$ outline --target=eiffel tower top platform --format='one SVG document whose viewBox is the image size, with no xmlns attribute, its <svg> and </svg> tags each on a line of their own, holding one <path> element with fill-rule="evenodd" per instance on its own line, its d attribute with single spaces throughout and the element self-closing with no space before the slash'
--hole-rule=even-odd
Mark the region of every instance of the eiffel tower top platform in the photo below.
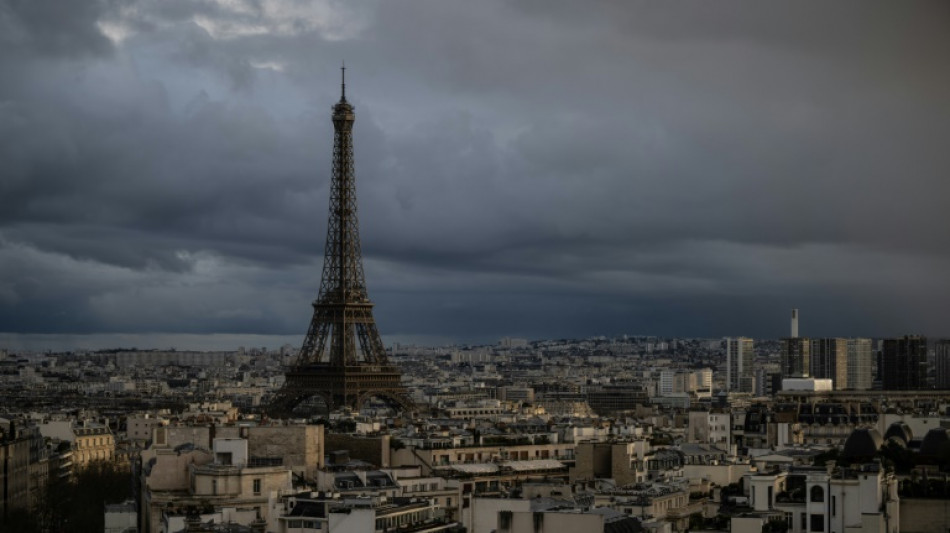
<svg viewBox="0 0 950 533">
<path fill-rule="evenodd" d="M 342 68 L 341 99 L 333 107 L 334 139 L 329 213 L 322 278 L 319 295 L 312 305 L 314 310 L 308 331 L 293 366 L 286 374 L 286 382 L 269 404 L 268 411 L 272 416 L 289 416 L 315 398 L 320 398 L 330 411 L 345 406 L 357 411 L 369 397 L 380 398 L 397 410 L 409 410 L 414 406 L 401 380 L 400 370 L 390 363 L 376 326 L 365 283 L 358 226 L 352 131 L 355 118 L 355 108 L 345 98 L 345 67 Z"/>
</svg>

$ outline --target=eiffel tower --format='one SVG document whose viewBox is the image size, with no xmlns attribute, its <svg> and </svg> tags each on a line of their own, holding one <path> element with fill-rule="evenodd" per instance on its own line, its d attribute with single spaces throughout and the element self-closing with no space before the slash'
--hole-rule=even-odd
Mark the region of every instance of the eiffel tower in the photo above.
<svg viewBox="0 0 950 533">
<path fill-rule="evenodd" d="M 291 415 L 295 409 L 316 397 L 321 398 L 330 410 L 345 406 L 357 410 L 370 396 L 380 398 L 397 410 L 411 410 L 413 404 L 401 382 L 401 372 L 389 362 L 372 314 L 372 304 L 367 295 L 362 262 L 357 213 L 352 130 L 355 119 L 354 106 L 347 102 L 345 95 L 345 67 L 342 67 L 341 100 L 333 108 L 334 141 L 329 215 L 322 280 L 318 297 L 312 304 L 314 312 L 306 337 L 293 366 L 286 374 L 285 384 L 271 401 L 267 410 L 273 416 Z"/>
</svg>

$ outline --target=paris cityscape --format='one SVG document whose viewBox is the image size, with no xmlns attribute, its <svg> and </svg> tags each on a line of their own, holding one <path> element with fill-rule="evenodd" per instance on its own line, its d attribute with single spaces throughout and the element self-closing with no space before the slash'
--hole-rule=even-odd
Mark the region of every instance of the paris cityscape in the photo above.
<svg viewBox="0 0 950 533">
<path fill-rule="evenodd" d="M 569 2 L 369 2 L 360 6 L 315 0 L 0 2 L 0 532 L 190 533 L 537 532 L 929 533 L 950 530 L 950 227 L 944 204 L 949 195 L 950 79 L 950 4 L 694 2 L 575 5 Z"/>
</svg>

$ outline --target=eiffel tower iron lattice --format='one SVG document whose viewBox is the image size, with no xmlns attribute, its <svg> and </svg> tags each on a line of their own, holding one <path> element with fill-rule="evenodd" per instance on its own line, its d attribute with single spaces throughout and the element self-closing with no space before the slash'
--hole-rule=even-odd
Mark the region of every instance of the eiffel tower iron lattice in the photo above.
<svg viewBox="0 0 950 533">
<path fill-rule="evenodd" d="M 394 408 L 408 410 L 414 406 L 401 380 L 400 370 L 389 362 L 375 323 L 365 283 L 358 226 L 352 132 L 355 119 L 354 107 L 345 99 L 345 66 L 342 70 L 341 99 L 333 108 L 334 139 L 330 204 L 322 279 L 319 294 L 313 305 L 314 312 L 308 331 L 293 367 L 286 374 L 285 383 L 269 404 L 268 411 L 275 416 L 290 415 L 296 407 L 314 397 L 321 397 L 330 410 L 344 406 L 358 410 L 365 400 L 373 396 L 383 399 Z"/>
</svg>

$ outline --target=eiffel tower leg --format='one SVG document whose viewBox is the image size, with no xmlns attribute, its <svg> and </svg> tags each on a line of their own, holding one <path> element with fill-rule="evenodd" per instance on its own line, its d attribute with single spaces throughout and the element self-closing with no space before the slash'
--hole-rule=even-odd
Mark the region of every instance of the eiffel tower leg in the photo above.
<svg viewBox="0 0 950 533">
<path fill-rule="evenodd" d="M 328 412 L 332 410 L 332 404 L 327 395 L 318 391 L 310 390 L 303 390 L 293 387 L 289 388 L 285 386 L 273 397 L 266 407 L 266 411 L 269 416 L 273 418 L 293 418 L 295 415 L 295 410 L 303 403 L 313 398 L 319 398 L 326 404 Z"/>
</svg>

